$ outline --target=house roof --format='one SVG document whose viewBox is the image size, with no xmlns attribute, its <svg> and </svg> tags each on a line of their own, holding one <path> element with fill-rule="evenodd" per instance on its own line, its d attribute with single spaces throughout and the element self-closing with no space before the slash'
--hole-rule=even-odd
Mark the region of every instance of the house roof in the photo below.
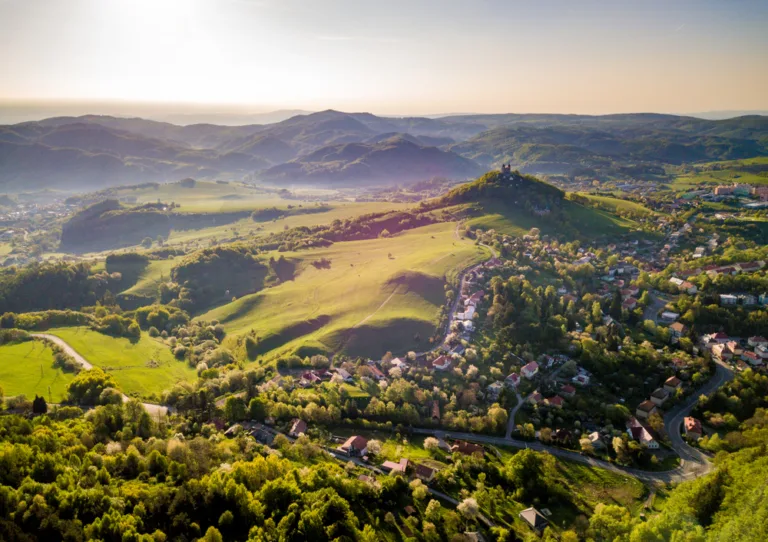
<svg viewBox="0 0 768 542">
<path fill-rule="evenodd" d="M 348 450 L 353 448 L 357 450 L 363 450 L 367 445 L 368 440 L 363 437 L 358 435 L 349 437 L 341 447 L 343 449 Z"/>
<path fill-rule="evenodd" d="M 451 360 L 452 359 L 445 355 L 441 355 L 432 362 L 432 367 L 437 368 L 442 368 L 447 366 L 450 365 Z"/>
<path fill-rule="evenodd" d="M 633 306 L 637 304 L 637 300 L 635 298 L 631 297 L 627 299 L 621 304 L 625 307 L 629 307 Z"/>
<path fill-rule="evenodd" d="M 560 390 L 564 393 L 571 394 L 576 392 L 576 389 L 572 386 L 568 384 L 565 384 Z"/>
<path fill-rule="evenodd" d="M 701 433 L 702 431 L 701 423 L 698 419 L 691 417 L 684 417 L 684 425 L 686 432 L 692 432 Z"/>
<path fill-rule="evenodd" d="M 557 406 L 562 406 L 564 403 L 564 399 L 558 395 L 555 396 L 547 399 L 547 401 L 550 405 Z"/>
<path fill-rule="evenodd" d="M 656 408 L 656 406 L 653 402 L 649 400 L 646 400 L 639 404 L 637 408 L 642 411 L 646 412 L 650 412 Z"/>
<path fill-rule="evenodd" d="M 417 464 L 414 468 L 414 471 L 416 475 L 424 477 L 429 478 L 434 475 L 437 470 L 429 466 L 421 464 Z"/>
<path fill-rule="evenodd" d="M 305 433 L 307 429 L 307 425 L 305 421 L 297 418 L 293 420 L 291 428 L 290 433 L 295 434 Z"/>
<path fill-rule="evenodd" d="M 765 338 L 761 336 L 752 336 L 754 337 L 749 337 L 748 341 L 752 343 L 763 344 L 768 344 L 768 339 Z"/>
<path fill-rule="evenodd" d="M 466 455 L 470 455 L 478 452 L 483 453 L 483 449 L 480 445 L 463 441 L 457 441 L 451 448 L 452 451 L 457 451 L 461 453 Z"/>
<path fill-rule="evenodd" d="M 520 512 L 519 517 L 525 521 L 533 528 L 537 530 L 542 530 L 548 525 L 548 521 L 546 519 L 539 511 L 532 507 Z"/>
<path fill-rule="evenodd" d="M 531 361 L 521 369 L 528 372 L 532 372 L 538 370 L 539 367 L 537 362 L 533 361 Z"/>
<path fill-rule="evenodd" d="M 675 322 L 668 327 L 673 330 L 679 332 L 683 332 L 685 329 L 685 325 L 679 322 Z"/>
<path fill-rule="evenodd" d="M 681 381 L 678 377 L 674 376 L 670 376 L 665 382 L 665 385 L 670 386 L 672 386 L 676 387 L 680 385 Z"/>
<path fill-rule="evenodd" d="M 659 399 L 664 399 L 668 397 L 669 395 L 667 391 L 663 390 L 663 388 L 658 388 L 650 395 L 653 397 Z"/>
</svg>

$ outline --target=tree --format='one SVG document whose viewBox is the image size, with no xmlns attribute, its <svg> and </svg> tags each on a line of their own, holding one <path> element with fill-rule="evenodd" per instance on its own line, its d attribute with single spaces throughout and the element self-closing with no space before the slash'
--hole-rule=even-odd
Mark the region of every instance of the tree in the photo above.
<svg viewBox="0 0 768 542">
<path fill-rule="evenodd" d="M 35 414 L 43 414 L 47 413 L 48 407 L 47 409 L 47 404 L 44 397 L 35 395 L 35 398 L 32 403 L 32 412 Z"/>
<path fill-rule="evenodd" d="M 223 538 L 219 530 L 212 526 L 209 527 L 204 536 L 203 539 L 204 542 L 223 542 Z"/>
<path fill-rule="evenodd" d="M 594 448 L 590 439 L 585 437 L 579 440 L 580 446 L 583 453 L 590 455 L 594 455 Z"/>
<path fill-rule="evenodd" d="M 150 248 L 152 245 L 153 241 L 150 237 L 146 237 L 142 240 L 141 245 L 141 246 L 145 248 Z"/>
<path fill-rule="evenodd" d="M 596 507 L 594 512 L 590 519 L 589 534 L 598 542 L 612 542 L 623 537 L 630 532 L 632 525 L 632 521 L 629 511 L 620 506 L 614 505 L 607 505 L 600 503 Z"/>
<path fill-rule="evenodd" d="M 243 397 L 231 396 L 227 398 L 225 405 L 225 418 L 231 423 L 239 422 L 245 419 L 246 415 L 246 406 Z"/>
<path fill-rule="evenodd" d="M 629 463 L 631 459 L 627 445 L 626 441 L 621 437 L 614 437 L 612 441 L 612 445 L 617 457 L 617 460 L 621 463 Z"/>
<path fill-rule="evenodd" d="M 480 509 L 476 499 L 472 498 L 466 498 L 457 506 L 457 510 L 467 519 L 471 520 L 475 519 L 479 515 Z"/>
<path fill-rule="evenodd" d="M 436 452 L 439 448 L 439 442 L 437 438 L 433 437 L 428 437 L 424 439 L 423 445 L 424 449 L 431 452 Z"/>
<path fill-rule="evenodd" d="M 420 501 L 425 499 L 429 495 L 428 489 L 423 483 L 420 479 L 415 479 L 409 484 L 412 490 L 412 494 L 413 498 Z"/>
<path fill-rule="evenodd" d="M 442 507 L 440 503 L 436 499 L 431 499 L 428 504 L 425 511 L 425 518 L 430 521 L 435 522 L 439 521 L 441 515 Z"/>
<path fill-rule="evenodd" d="M 252 420 L 260 421 L 264 421 L 266 417 L 267 411 L 267 405 L 265 400 L 259 397 L 256 397 L 251 400 L 249 404 L 249 415 Z"/>
<path fill-rule="evenodd" d="M 376 439 L 370 439 L 367 444 L 367 449 L 371 454 L 376 455 L 380 454 L 383 446 L 381 441 Z"/>
</svg>

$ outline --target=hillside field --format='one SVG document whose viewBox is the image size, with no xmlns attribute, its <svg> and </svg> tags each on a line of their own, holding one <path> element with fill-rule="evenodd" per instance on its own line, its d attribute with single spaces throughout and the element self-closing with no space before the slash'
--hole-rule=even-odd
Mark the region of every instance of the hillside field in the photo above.
<svg viewBox="0 0 768 542">
<path fill-rule="evenodd" d="M 65 373 L 60 369 L 53 366 L 53 353 L 51 349 L 39 341 L 33 340 L 15 344 L 8 344 L 0 346 L 0 386 L 6 396 L 24 395 L 30 399 L 37 395 L 41 395 L 48 401 L 59 402 L 66 397 L 68 385 L 74 377 L 74 373 Z"/>
<path fill-rule="evenodd" d="M 478 227 L 484 230 L 493 230 L 513 236 L 523 236 L 533 227 L 539 228 L 542 234 L 557 235 L 564 235 L 569 239 L 581 237 L 590 239 L 606 235 L 619 235 L 628 233 L 638 226 L 632 221 L 602 210 L 582 206 L 569 201 L 563 201 L 570 223 L 566 225 L 557 224 L 547 217 L 539 217 L 526 213 L 497 201 L 482 201 L 483 215 L 466 221 L 467 226 L 474 228 Z"/>
<path fill-rule="evenodd" d="M 294 280 L 242 298 L 212 310 L 201 316 L 205 320 L 219 320 L 230 335 L 241 335 L 252 331 L 259 340 L 259 354 L 270 357 L 294 351 L 302 346 L 328 352 L 342 351 L 348 354 L 375 357 L 390 351 L 401 354 L 411 350 L 421 351 L 430 348 L 428 338 L 434 333 L 440 308 L 446 302 L 444 290 L 445 280 L 452 281 L 465 268 L 488 257 L 487 249 L 474 245 L 471 241 L 457 239 L 455 223 L 439 223 L 409 231 L 389 238 L 337 243 L 327 248 L 279 254 L 298 261 L 298 272 Z M 330 260 L 330 268 L 312 266 L 321 259 Z"/>
<path fill-rule="evenodd" d="M 48 332 L 61 338 L 92 364 L 101 368 L 113 376 L 125 394 L 148 399 L 157 399 L 161 392 L 170 388 L 178 382 L 185 381 L 193 381 L 196 377 L 195 370 L 182 361 L 175 359 L 168 346 L 158 339 L 151 338 L 143 332 L 139 341 L 133 342 L 126 338 L 116 338 L 82 327 L 63 327 L 52 329 Z M 151 360 L 158 362 L 158 367 L 152 367 Z"/>
<path fill-rule="evenodd" d="M 657 215 L 658 213 L 638 203 L 631 201 L 613 197 L 583 193 L 577 193 L 581 196 L 585 197 L 599 205 L 603 209 L 613 212 L 618 210 L 630 212 L 642 215 Z"/>
<path fill-rule="evenodd" d="M 671 187 L 677 190 L 687 189 L 700 184 L 708 184 L 712 185 L 737 183 L 742 184 L 768 184 L 768 157 L 757 157 L 751 159 L 727 161 L 707 163 L 697 167 L 695 173 L 681 173 L 676 176 Z M 705 170 L 704 167 L 714 167 L 721 167 L 722 169 Z"/>
</svg>

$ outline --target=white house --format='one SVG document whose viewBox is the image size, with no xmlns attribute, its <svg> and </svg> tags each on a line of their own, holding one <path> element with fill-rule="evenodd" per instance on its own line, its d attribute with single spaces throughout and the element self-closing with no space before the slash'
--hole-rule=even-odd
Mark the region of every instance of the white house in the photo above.
<svg viewBox="0 0 768 542">
<path fill-rule="evenodd" d="M 534 361 L 532 361 L 521 368 L 521 374 L 528 379 L 532 379 L 539 371 L 539 365 Z"/>
</svg>

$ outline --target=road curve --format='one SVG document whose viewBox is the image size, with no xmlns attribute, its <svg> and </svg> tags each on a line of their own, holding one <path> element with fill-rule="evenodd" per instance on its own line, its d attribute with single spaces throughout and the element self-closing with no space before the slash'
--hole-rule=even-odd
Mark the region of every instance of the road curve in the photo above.
<svg viewBox="0 0 768 542">
<path fill-rule="evenodd" d="M 726 364 L 718 363 L 713 377 L 683 403 L 666 414 L 664 419 L 674 451 L 681 457 L 681 466 L 668 471 L 656 472 L 624 467 L 562 448 L 545 445 L 538 441 L 525 441 L 513 438 L 508 426 L 507 436 L 499 437 L 470 433 L 456 432 L 439 429 L 413 428 L 413 433 L 431 435 L 441 438 L 451 437 L 456 439 L 465 440 L 500 446 L 511 446 L 519 448 L 528 448 L 538 451 L 547 452 L 557 457 L 574 461 L 626 475 L 648 482 L 660 482 L 665 483 L 680 482 L 701 476 L 709 472 L 712 467 L 706 454 L 688 445 L 681 435 L 680 428 L 683 418 L 688 415 L 695 406 L 700 395 L 709 395 L 734 376 L 731 368 Z"/>
<path fill-rule="evenodd" d="M 30 334 L 33 338 L 44 339 L 51 341 L 60 347 L 80 365 L 87 370 L 94 368 L 94 365 L 87 360 L 65 341 L 57 336 L 45 333 Z M 167 414 L 168 408 L 164 406 L 152 403 L 141 403 L 151 416 L 155 417 Z M 124 403 L 132 399 L 124 394 L 121 394 Z"/>
</svg>

